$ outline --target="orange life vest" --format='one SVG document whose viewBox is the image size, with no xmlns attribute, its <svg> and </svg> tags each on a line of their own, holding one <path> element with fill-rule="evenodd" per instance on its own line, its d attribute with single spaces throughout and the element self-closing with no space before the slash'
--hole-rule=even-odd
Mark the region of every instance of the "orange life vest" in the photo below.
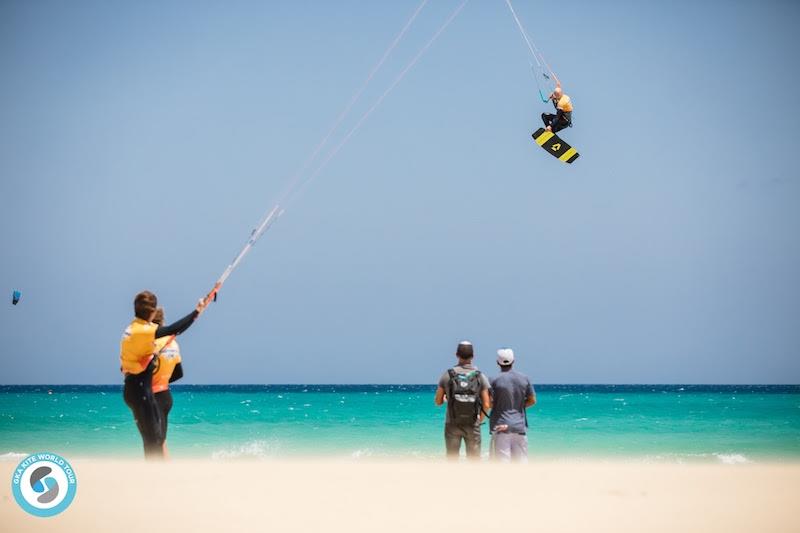
<svg viewBox="0 0 800 533">
<path fill-rule="evenodd" d="M 155 323 L 149 322 L 139 318 L 135 318 L 125 330 L 120 345 L 120 353 L 121 369 L 123 373 L 132 374 L 138 374 L 144 371 L 152 358 L 155 351 L 155 333 L 158 327 Z"/>
</svg>

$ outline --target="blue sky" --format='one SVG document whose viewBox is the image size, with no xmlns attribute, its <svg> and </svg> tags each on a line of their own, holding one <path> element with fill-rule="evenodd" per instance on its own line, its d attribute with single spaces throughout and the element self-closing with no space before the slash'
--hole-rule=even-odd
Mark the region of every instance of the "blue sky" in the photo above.
<svg viewBox="0 0 800 533">
<path fill-rule="evenodd" d="M 800 4 L 788 1 L 569 2 L 560 5 L 518 0 L 515 8 L 575 103 L 575 126 L 562 135 L 582 153 L 575 165 L 562 165 L 536 147 L 529 138 L 546 106 L 538 102 L 527 51 L 503 1 L 472 1 L 325 170 L 290 207 L 225 285 L 219 300 L 181 339 L 188 383 L 432 383 L 449 363 L 458 340 L 473 340 L 479 366 L 494 372 L 494 349 L 514 346 L 521 369 L 539 383 L 796 383 L 800 381 L 800 179 L 794 161 L 799 121 L 797 39 Z M 208 290 L 419 3 L 415 2 L 4 2 L 0 4 L 0 248 L 0 283 L 9 298 L 0 308 L 2 383 L 118 383 L 118 342 L 138 290 L 155 290 L 170 319 L 181 317 Z M 456 0 L 431 0 L 345 124 L 351 127 L 456 6 Z M 9 304 L 14 288 L 24 291 L 20 306 Z"/>
</svg>

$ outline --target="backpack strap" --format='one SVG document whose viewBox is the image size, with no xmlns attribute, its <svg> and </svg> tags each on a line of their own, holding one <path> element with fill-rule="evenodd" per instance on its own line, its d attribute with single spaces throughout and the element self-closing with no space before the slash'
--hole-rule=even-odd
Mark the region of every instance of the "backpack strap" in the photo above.
<svg viewBox="0 0 800 533">
<path fill-rule="evenodd" d="M 474 375 L 477 380 L 480 387 L 478 393 L 475 404 L 475 419 L 477 422 L 480 418 L 480 414 L 483 409 L 481 393 L 483 389 L 480 370 L 474 370 Z"/>
<path fill-rule="evenodd" d="M 447 396 L 447 410 L 451 420 L 454 418 L 453 405 L 454 383 L 455 378 L 456 380 L 456 373 L 453 368 L 449 368 L 448 371 L 449 379 L 447 388 L 446 392 Z"/>
</svg>

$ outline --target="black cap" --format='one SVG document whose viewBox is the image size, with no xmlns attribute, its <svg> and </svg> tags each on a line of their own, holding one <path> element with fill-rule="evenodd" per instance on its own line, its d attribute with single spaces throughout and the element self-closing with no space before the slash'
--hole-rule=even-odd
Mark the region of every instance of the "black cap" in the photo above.
<svg viewBox="0 0 800 533">
<path fill-rule="evenodd" d="M 459 358 L 464 359 L 472 359 L 474 354 L 473 350 L 473 346 L 471 342 L 467 341 L 461 341 L 458 346 L 456 354 Z"/>
</svg>

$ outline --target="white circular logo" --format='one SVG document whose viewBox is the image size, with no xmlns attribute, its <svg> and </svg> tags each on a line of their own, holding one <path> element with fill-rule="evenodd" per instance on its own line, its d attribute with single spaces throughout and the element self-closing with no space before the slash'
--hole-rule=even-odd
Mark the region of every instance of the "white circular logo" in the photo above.
<svg viewBox="0 0 800 533">
<path fill-rule="evenodd" d="M 69 463 L 59 455 L 45 452 L 30 455 L 19 463 L 12 476 L 12 491 L 17 502 L 25 511 L 35 516 L 44 517 L 53 516 L 62 512 L 69 506 L 74 498 L 77 488 L 77 481 L 74 471 Z"/>
</svg>

